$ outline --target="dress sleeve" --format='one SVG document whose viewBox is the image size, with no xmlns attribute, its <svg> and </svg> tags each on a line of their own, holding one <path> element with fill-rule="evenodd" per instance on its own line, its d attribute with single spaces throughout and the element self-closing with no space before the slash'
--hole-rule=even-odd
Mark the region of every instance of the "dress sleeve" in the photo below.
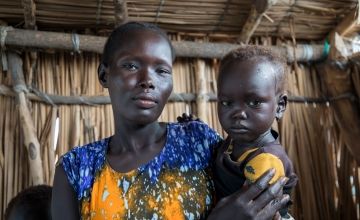
<svg viewBox="0 0 360 220">
<path fill-rule="evenodd" d="M 272 154 L 268 153 L 262 153 L 260 154 L 259 154 L 253 158 L 245 165 L 244 172 L 245 177 L 252 182 L 254 182 L 263 174 L 268 170 L 272 168 L 276 170 L 274 177 L 271 179 L 270 184 L 274 183 L 279 178 L 283 176 L 285 176 L 285 171 L 284 166 L 281 160 L 276 156 Z"/>
<path fill-rule="evenodd" d="M 206 124 L 205 123 L 196 121 L 197 122 L 192 122 L 192 125 L 197 128 L 193 130 L 195 131 L 195 133 L 194 135 L 204 140 L 204 142 L 207 142 L 207 144 L 209 147 L 211 151 L 218 146 L 218 144 L 222 139 L 220 135 L 213 129 L 211 128 Z"/>
</svg>

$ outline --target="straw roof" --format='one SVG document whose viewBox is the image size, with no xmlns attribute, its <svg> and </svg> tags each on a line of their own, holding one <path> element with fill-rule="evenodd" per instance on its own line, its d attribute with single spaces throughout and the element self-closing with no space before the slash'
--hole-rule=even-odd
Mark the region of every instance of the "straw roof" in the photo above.
<svg viewBox="0 0 360 220">
<path fill-rule="evenodd" d="M 155 23 L 170 32 L 205 35 L 212 37 L 223 36 L 238 39 L 251 15 L 251 9 L 255 8 L 258 12 L 256 18 L 261 17 L 258 25 L 251 25 L 254 29 L 252 36 L 264 36 L 291 37 L 291 24 L 294 28 L 294 33 L 298 40 L 321 40 L 356 7 L 358 0 L 320 0 L 316 1 L 302 0 L 278 0 L 256 1 L 244 0 L 240 1 L 230 0 L 184 0 L 180 1 L 172 0 L 127 0 L 121 15 L 127 20 L 142 21 Z M 76 30 L 77 32 L 90 31 L 98 34 L 105 30 L 113 29 L 116 21 L 115 14 L 116 4 L 120 4 L 125 0 L 90 0 L 86 1 L 72 0 L 0 0 L 0 18 L 5 24 L 21 28 L 27 20 L 33 17 L 39 30 L 72 31 Z M 253 2 L 261 2 L 260 6 L 256 6 Z"/>
</svg>

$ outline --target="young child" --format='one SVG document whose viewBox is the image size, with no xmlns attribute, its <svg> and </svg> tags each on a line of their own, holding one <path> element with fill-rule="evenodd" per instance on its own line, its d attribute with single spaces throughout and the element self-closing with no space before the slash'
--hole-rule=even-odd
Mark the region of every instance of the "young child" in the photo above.
<svg viewBox="0 0 360 220">
<path fill-rule="evenodd" d="M 10 201 L 7 208 L 5 212 L 5 220 L 51 220 L 51 203 L 52 187 L 45 185 L 39 185 L 37 186 L 33 186 L 26 189 L 22 191 L 15 197 Z"/>
<path fill-rule="evenodd" d="M 278 133 L 270 128 L 275 119 L 279 120 L 282 116 L 286 108 L 287 102 L 287 96 L 285 92 L 285 83 L 286 79 L 285 75 L 286 65 L 285 60 L 268 49 L 257 46 L 246 46 L 232 51 L 225 56 L 221 62 L 218 79 L 218 114 L 221 125 L 228 135 L 226 139 L 218 149 L 214 170 L 216 190 L 220 198 L 227 196 L 237 191 L 249 182 L 254 182 L 258 178 L 266 171 L 271 168 L 275 168 L 275 174 L 270 184 L 274 182 L 281 176 L 286 176 L 288 180 L 283 190 L 284 193 L 289 194 L 291 189 L 296 185 L 297 178 L 294 173 L 292 164 L 279 142 Z M 289 218 L 286 208 L 280 211 L 281 218 Z"/>
</svg>

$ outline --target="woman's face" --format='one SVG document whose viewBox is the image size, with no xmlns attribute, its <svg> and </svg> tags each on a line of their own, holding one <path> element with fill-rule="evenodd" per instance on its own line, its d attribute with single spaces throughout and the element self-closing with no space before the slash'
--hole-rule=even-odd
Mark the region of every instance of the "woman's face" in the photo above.
<svg viewBox="0 0 360 220">
<path fill-rule="evenodd" d="M 103 86 L 108 88 L 111 100 L 115 118 L 123 119 L 134 122 L 137 124 L 147 124 L 156 121 L 162 112 L 167 100 L 171 93 L 173 88 L 172 75 L 172 51 L 166 39 L 152 30 L 132 30 L 123 39 L 125 42 L 113 55 L 109 64 L 105 71 Z"/>
</svg>

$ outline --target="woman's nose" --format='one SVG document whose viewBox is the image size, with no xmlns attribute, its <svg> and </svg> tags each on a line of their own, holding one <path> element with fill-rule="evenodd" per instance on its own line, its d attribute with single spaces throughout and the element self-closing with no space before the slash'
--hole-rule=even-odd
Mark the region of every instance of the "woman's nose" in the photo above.
<svg viewBox="0 0 360 220">
<path fill-rule="evenodd" d="M 142 88 L 145 89 L 154 89 L 155 87 L 152 81 L 153 80 L 142 80 L 144 81 L 140 81 L 138 85 Z"/>
<path fill-rule="evenodd" d="M 153 83 L 151 70 L 145 69 L 139 73 L 139 77 L 138 86 L 144 89 L 154 89 L 155 87 L 154 83 Z"/>
</svg>

